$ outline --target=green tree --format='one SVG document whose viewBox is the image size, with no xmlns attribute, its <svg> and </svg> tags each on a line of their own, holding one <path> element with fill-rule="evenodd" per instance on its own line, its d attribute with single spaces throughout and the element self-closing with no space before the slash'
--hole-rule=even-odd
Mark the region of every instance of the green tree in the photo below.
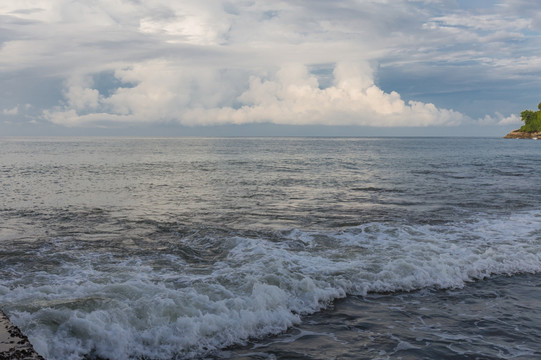
<svg viewBox="0 0 541 360">
<path fill-rule="evenodd" d="M 541 102 L 538 107 L 540 107 L 539 111 L 535 112 L 531 110 L 525 110 L 521 112 L 521 119 L 525 124 L 518 130 L 525 132 L 541 132 Z"/>
</svg>

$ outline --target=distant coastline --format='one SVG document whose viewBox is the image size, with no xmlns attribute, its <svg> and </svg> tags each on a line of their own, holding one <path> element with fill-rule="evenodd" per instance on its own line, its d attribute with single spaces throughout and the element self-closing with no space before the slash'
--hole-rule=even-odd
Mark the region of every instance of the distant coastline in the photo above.
<svg viewBox="0 0 541 360">
<path fill-rule="evenodd" d="M 524 123 L 524 125 L 518 129 L 514 130 L 507 134 L 504 138 L 519 139 L 539 139 L 541 136 L 541 101 L 538 105 L 539 111 L 525 110 L 520 113 L 521 119 Z"/>
<path fill-rule="evenodd" d="M 507 134 L 504 138 L 509 139 L 540 139 L 541 137 L 541 132 L 530 132 L 520 131 L 520 129 L 516 129 Z"/>
</svg>

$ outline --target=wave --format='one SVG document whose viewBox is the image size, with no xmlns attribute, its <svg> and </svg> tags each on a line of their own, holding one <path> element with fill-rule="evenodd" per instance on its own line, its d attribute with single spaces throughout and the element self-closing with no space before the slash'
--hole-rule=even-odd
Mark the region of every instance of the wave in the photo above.
<svg viewBox="0 0 541 360">
<path fill-rule="evenodd" d="M 219 249 L 220 256 L 212 263 L 188 261 L 182 254 L 153 254 L 132 256 L 121 259 L 98 252 L 73 251 L 61 264 L 46 271 L 21 273 L 17 280 L 5 281 L 0 286 L 0 301 L 14 322 L 26 332 L 38 352 L 49 359 L 77 359 L 85 356 L 120 359 L 140 358 L 161 359 L 201 357 L 230 345 L 243 343 L 250 339 L 279 333 L 300 322 L 302 315 L 319 311 L 336 299 L 349 295 L 365 295 L 370 292 L 412 291 L 428 287 L 447 289 L 463 287 L 466 283 L 491 276 L 541 272 L 541 238 L 538 233 L 541 223 L 541 211 L 531 211 L 504 217 L 486 217 L 473 220 L 436 225 L 415 225 L 370 223 L 334 232 L 292 230 L 267 236 L 234 236 L 184 240 L 183 248 L 196 245 Z M 63 251 L 62 239 L 56 246 L 40 255 L 46 257 Z"/>
</svg>

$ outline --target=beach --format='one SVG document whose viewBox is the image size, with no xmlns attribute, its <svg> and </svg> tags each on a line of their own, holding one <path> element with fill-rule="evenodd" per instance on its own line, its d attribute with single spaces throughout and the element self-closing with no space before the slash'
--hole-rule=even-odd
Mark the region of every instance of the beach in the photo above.
<svg viewBox="0 0 541 360">
<path fill-rule="evenodd" d="M 27 337 L 14 325 L 11 322 L 7 316 L 0 310 L 0 359 L 29 359 L 44 360 L 41 356 L 35 352 Z"/>
</svg>

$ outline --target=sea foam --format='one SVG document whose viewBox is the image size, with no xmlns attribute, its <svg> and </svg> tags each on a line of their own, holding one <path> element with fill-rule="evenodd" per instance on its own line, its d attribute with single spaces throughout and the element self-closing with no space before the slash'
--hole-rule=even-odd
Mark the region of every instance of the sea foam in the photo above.
<svg viewBox="0 0 541 360">
<path fill-rule="evenodd" d="M 202 270 L 173 255 L 136 255 L 120 260 L 95 252 L 71 251 L 59 266 L 48 272 L 24 273 L 17 279 L 0 287 L 0 295 L 13 321 L 27 333 L 36 350 L 48 359 L 79 359 L 86 355 L 118 359 L 144 357 L 153 359 L 196 358 L 233 344 L 241 344 L 252 338 L 279 333 L 301 321 L 301 316 L 320 310 L 334 300 L 351 294 L 364 295 L 370 292 L 411 291 L 428 287 L 445 288 L 462 287 L 468 282 L 496 275 L 510 275 L 527 272 L 536 273 L 541 271 L 540 234 L 541 212 L 533 211 L 502 217 L 495 216 L 441 225 L 421 225 L 370 223 L 336 232 L 326 232 L 291 230 L 269 238 L 232 235 L 223 239 L 213 239 L 225 255 Z M 52 256 L 61 249 L 51 246 L 35 256 Z M 168 266 L 157 266 L 157 259 Z"/>
</svg>

